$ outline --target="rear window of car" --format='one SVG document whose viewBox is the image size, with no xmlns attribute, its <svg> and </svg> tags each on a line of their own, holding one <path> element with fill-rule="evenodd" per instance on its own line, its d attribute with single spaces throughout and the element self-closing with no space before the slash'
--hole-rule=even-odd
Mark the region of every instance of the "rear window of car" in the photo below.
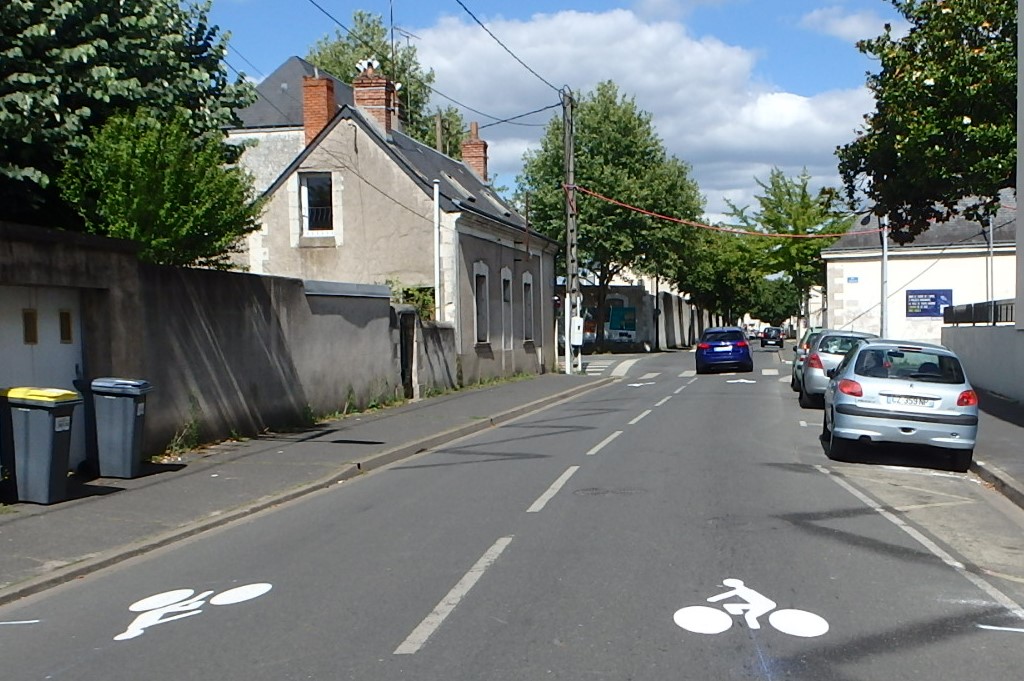
<svg viewBox="0 0 1024 681">
<path fill-rule="evenodd" d="M 745 340 L 744 334 L 740 331 L 709 331 L 704 334 L 703 340 L 707 342 L 722 341 L 741 341 Z"/>
<path fill-rule="evenodd" d="M 965 379 L 961 364 L 956 357 L 923 349 L 900 348 L 887 350 L 881 349 L 866 349 L 859 354 L 854 369 L 854 373 L 866 377 L 953 384 L 962 384 Z"/>
<path fill-rule="evenodd" d="M 857 345 L 860 338 L 852 336 L 830 335 L 822 338 L 817 345 L 817 352 L 838 355 L 844 355 Z"/>
<path fill-rule="evenodd" d="M 780 335 L 782 329 L 775 327 L 770 327 L 765 330 L 765 336 L 770 337 L 775 337 Z"/>
</svg>

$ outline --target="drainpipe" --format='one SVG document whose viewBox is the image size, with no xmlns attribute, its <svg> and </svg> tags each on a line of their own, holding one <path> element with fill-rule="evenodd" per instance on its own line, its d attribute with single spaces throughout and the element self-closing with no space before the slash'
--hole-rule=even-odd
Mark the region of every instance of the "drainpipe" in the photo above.
<svg viewBox="0 0 1024 681">
<path fill-rule="evenodd" d="M 433 183 L 434 258 L 434 281 L 435 303 L 435 317 L 436 321 L 441 322 L 443 317 L 443 303 L 441 293 L 441 268 L 440 264 L 441 252 L 440 223 L 440 201 L 439 180 L 435 179 Z"/>
</svg>

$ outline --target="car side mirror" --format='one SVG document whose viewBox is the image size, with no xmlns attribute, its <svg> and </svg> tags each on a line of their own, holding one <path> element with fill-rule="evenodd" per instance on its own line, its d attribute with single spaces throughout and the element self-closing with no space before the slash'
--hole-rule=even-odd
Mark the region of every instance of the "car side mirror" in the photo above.
<svg viewBox="0 0 1024 681">
<path fill-rule="evenodd" d="M 827 370 L 826 374 L 828 378 L 832 378 L 835 376 L 836 370 L 835 368 L 831 368 Z"/>
</svg>

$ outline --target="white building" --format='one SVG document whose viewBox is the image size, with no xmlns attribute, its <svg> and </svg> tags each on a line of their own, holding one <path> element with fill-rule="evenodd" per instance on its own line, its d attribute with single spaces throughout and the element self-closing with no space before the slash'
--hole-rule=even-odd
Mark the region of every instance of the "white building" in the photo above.
<svg viewBox="0 0 1024 681">
<path fill-rule="evenodd" d="M 941 343 L 943 322 L 942 312 L 945 307 L 1014 297 L 1016 293 L 1016 256 L 1015 209 L 1007 207 L 1000 210 L 992 225 L 993 245 L 990 256 L 987 231 L 977 223 L 959 219 L 933 225 L 909 244 L 899 245 L 890 238 L 888 246 L 887 306 L 886 310 L 888 337 Z M 881 333 L 882 319 L 882 253 L 880 233 L 874 224 L 849 233 L 821 252 L 827 266 L 827 303 L 826 326 Z M 994 287 L 990 286 L 989 267 L 993 270 Z"/>
</svg>

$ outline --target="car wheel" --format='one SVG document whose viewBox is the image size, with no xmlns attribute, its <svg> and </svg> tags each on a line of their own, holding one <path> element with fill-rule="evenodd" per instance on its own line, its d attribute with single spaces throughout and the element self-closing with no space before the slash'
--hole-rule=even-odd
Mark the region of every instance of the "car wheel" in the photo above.
<svg viewBox="0 0 1024 681">
<path fill-rule="evenodd" d="M 707 370 L 706 369 L 705 367 L 699 365 L 697 366 L 696 367 L 696 373 L 699 374 L 705 374 Z"/>
<path fill-rule="evenodd" d="M 791 376 L 790 387 L 792 391 L 797 392 L 800 390 L 798 382 L 796 380 L 795 376 Z"/>
<path fill-rule="evenodd" d="M 846 459 L 850 447 L 850 443 L 843 439 L 835 436 L 833 423 L 833 429 L 829 430 L 823 421 L 823 434 L 828 433 L 825 442 L 826 456 L 831 460 L 842 461 Z"/>
<path fill-rule="evenodd" d="M 766 347 L 766 343 L 763 341 L 760 342 L 760 347 L 762 348 Z"/>
<path fill-rule="evenodd" d="M 953 469 L 959 472 L 967 472 L 970 468 L 973 458 L 973 450 L 964 450 L 962 451 L 955 451 L 953 454 Z"/>
<path fill-rule="evenodd" d="M 812 397 L 805 391 L 801 383 L 798 390 L 799 393 L 798 400 L 800 407 L 806 409 L 812 408 L 814 405 L 814 401 Z"/>
</svg>

